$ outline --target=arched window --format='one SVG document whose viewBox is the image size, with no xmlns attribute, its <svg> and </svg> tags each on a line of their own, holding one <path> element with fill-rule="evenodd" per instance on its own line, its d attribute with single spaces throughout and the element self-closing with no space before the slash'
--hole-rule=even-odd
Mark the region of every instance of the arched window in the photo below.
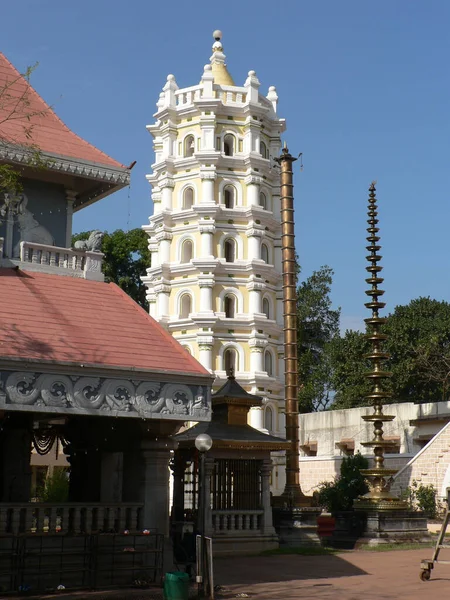
<svg viewBox="0 0 450 600">
<path fill-rule="evenodd" d="M 185 351 L 189 354 L 192 355 L 192 353 L 190 347 L 188 346 L 182 345 L 184 346 L 182 346 Z"/>
<path fill-rule="evenodd" d="M 224 138 L 224 154 L 227 156 L 233 156 L 235 152 L 235 140 L 234 136 L 230 134 L 226 134 Z"/>
<path fill-rule="evenodd" d="M 263 298 L 262 305 L 262 311 L 266 316 L 269 320 L 270 318 L 270 303 L 268 299 L 269 298 Z"/>
<path fill-rule="evenodd" d="M 264 142 L 260 142 L 260 153 L 263 158 L 267 158 L 268 156 L 267 147 L 265 143 Z"/>
<path fill-rule="evenodd" d="M 234 187 L 232 186 L 226 186 L 224 189 L 224 203 L 226 208 L 233 209 L 235 206 L 236 192 Z"/>
<path fill-rule="evenodd" d="M 194 203 L 194 191 L 192 187 L 188 187 L 184 190 L 183 195 L 183 203 L 182 208 L 185 210 L 191 209 Z"/>
<path fill-rule="evenodd" d="M 236 309 L 236 297 L 232 294 L 230 294 L 225 296 L 224 301 L 224 307 L 225 317 L 228 318 L 233 318 L 235 317 Z"/>
<path fill-rule="evenodd" d="M 266 350 L 264 356 L 264 369 L 269 377 L 273 377 L 273 360 L 272 355 L 270 351 Z"/>
<path fill-rule="evenodd" d="M 269 250 L 267 245 L 263 243 L 261 245 L 261 258 L 265 263 L 269 264 Z"/>
<path fill-rule="evenodd" d="M 193 244 L 191 240 L 185 240 L 182 245 L 181 256 L 181 262 L 184 263 L 188 263 L 192 260 L 193 254 Z"/>
<path fill-rule="evenodd" d="M 194 155 L 195 149 L 195 140 L 193 135 L 190 135 L 185 138 L 184 143 L 184 157 L 191 157 Z"/>
<path fill-rule="evenodd" d="M 273 431 L 273 420 L 274 422 L 273 415 L 273 410 L 270 406 L 266 406 L 264 418 L 264 423 L 265 429 L 269 431 L 269 432 Z"/>
<path fill-rule="evenodd" d="M 192 311 L 192 300 L 190 295 L 188 294 L 183 294 L 180 299 L 180 318 L 185 318 L 183 319 L 189 318 L 189 316 Z"/>
<path fill-rule="evenodd" d="M 229 373 L 232 368 L 235 373 L 238 369 L 237 353 L 236 350 L 232 348 L 227 348 L 224 353 L 224 367 L 226 372 Z"/>
<path fill-rule="evenodd" d="M 261 192 L 259 196 L 259 203 L 261 207 L 267 210 L 267 197 L 265 193 L 263 192 Z"/>
<path fill-rule="evenodd" d="M 225 239 L 224 248 L 224 255 L 225 261 L 231 263 L 235 262 L 236 256 L 236 243 L 234 239 L 230 238 L 229 237 L 226 241 Z"/>
</svg>

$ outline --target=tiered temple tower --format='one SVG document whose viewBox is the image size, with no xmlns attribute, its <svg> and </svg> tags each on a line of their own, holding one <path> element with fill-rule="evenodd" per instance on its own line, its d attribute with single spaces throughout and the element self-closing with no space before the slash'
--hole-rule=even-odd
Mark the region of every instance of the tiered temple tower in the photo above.
<svg viewBox="0 0 450 600">
<path fill-rule="evenodd" d="M 264 405 L 250 410 L 250 424 L 262 430 L 284 434 L 283 395 L 283 322 L 281 268 L 280 199 L 279 169 L 273 159 L 279 156 L 285 123 L 277 114 L 277 95 L 275 87 L 270 87 L 266 97 L 259 92 L 260 83 L 254 71 L 250 71 L 243 86 L 236 85 L 227 69 L 220 31 L 216 31 L 210 63 L 206 65 L 199 84 L 180 89 L 173 75 L 169 75 L 158 100 L 154 124 L 147 127 L 154 139 L 155 161 L 152 174 L 147 177 L 152 187 L 154 212 L 144 229 L 149 234 L 152 262 L 144 281 L 147 286 L 151 315 L 166 327 L 181 344 L 217 377 L 215 384 L 216 389 L 225 382 L 227 369 L 233 367 L 238 381 L 250 392 L 264 397 Z"/>
</svg>

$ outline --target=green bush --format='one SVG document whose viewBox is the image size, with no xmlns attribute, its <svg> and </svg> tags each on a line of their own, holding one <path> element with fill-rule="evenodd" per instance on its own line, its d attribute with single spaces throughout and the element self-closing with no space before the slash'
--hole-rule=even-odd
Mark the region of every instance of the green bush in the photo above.
<svg viewBox="0 0 450 600">
<path fill-rule="evenodd" d="M 53 469 L 53 474 L 48 476 L 47 477 L 43 486 L 38 492 L 38 497 L 40 502 L 56 503 L 65 502 L 68 500 L 69 486 L 68 469 L 59 467 Z"/>
<path fill-rule="evenodd" d="M 407 499 L 411 506 L 411 508 L 416 508 L 424 513 L 427 518 L 432 519 L 436 519 L 438 510 L 436 497 L 437 493 L 435 488 L 432 484 L 426 485 L 420 484 L 415 480 L 413 480 L 412 485 L 404 491 L 403 496 Z"/>
<path fill-rule="evenodd" d="M 332 514 L 343 511 L 348 511 L 353 509 L 353 501 L 358 497 L 364 494 L 368 491 L 368 487 L 360 470 L 368 468 L 368 460 L 358 452 L 353 456 L 345 457 L 342 462 L 340 470 L 340 476 L 336 478 L 331 482 L 324 482 L 320 484 L 318 496 L 318 504 Z"/>
</svg>

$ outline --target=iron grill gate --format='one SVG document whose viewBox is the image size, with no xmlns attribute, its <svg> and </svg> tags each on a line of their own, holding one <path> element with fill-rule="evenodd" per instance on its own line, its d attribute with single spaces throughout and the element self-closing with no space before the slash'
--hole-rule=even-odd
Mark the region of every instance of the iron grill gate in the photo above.
<svg viewBox="0 0 450 600">
<path fill-rule="evenodd" d="M 214 463 L 214 467 L 211 484 L 212 506 L 213 510 L 258 510 L 262 508 L 261 489 L 261 461 L 249 459 L 216 459 Z"/>
</svg>

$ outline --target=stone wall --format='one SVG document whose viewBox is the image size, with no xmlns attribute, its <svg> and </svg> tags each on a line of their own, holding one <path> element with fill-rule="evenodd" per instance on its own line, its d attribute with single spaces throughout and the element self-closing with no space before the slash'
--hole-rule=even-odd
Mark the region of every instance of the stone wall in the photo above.
<svg viewBox="0 0 450 600">
<path fill-rule="evenodd" d="M 300 458 L 300 480 L 303 493 L 309 496 L 315 491 L 322 482 L 331 481 L 340 474 L 340 468 L 343 456 L 336 456 L 332 457 L 304 457 Z M 405 455 L 386 455 L 385 464 L 386 468 L 400 469 L 404 467 L 411 458 L 411 454 Z M 368 456 L 369 463 L 373 463 L 372 457 Z"/>
<path fill-rule="evenodd" d="M 424 485 L 433 485 L 441 498 L 447 498 L 446 488 L 450 486 L 450 423 L 448 423 L 417 455 L 404 466 L 394 478 L 394 482 L 392 489 L 395 493 L 399 494 L 404 490 L 411 485 L 414 480 Z"/>
</svg>

